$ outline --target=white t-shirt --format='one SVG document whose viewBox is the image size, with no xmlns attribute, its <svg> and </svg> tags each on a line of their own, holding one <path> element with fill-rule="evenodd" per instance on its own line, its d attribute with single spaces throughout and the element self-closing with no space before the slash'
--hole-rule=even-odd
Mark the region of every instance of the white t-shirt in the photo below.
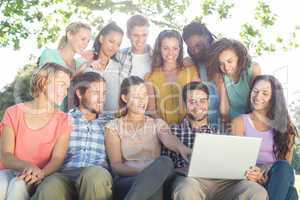
<svg viewBox="0 0 300 200">
<path fill-rule="evenodd" d="M 149 54 L 150 53 L 140 54 L 136 54 L 132 53 L 132 70 L 130 74 L 132 76 L 137 76 L 143 79 L 144 79 L 144 76 L 151 71 L 151 58 Z"/>
</svg>

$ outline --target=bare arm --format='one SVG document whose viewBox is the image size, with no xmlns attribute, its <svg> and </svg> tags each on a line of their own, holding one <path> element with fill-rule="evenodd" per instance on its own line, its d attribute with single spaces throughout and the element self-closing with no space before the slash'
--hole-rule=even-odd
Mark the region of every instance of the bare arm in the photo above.
<svg viewBox="0 0 300 200">
<path fill-rule="evenodd" d="M 224 81 L 221 75 L 216 75 L 214 78 L 218 92 L 218 94 L 220 98 L 220 103 L 219 108 L 222 120 L 225 122 L 228 122 L 229 120 L 229 110 L 230 108 L 228 96 Z"/>
<path fill-rule="evenodd" d="M 65 133 L 59 137 L 54 147 L 54 149 L 52 153 L 51 159 L 42 170 L 43 170 L 44 174 L 44 176 L 47 176 L 58 170 L 59 168 L 62 164 L 64 160 L 66 152 L 67 152 L 69 140 L 69 133 Z"/>
<path fill-rule="evenodd" d="M 126 176 L 133 176 L 139 173 L 142 170 L 124 164 L 122 157 L 121 147 L 121 143 L 120 139 L 118 135 L 114 130 L 107 128 L 105 130 L 105 145 L 108 157 L 110 161 L 110 163 L 114 171 L 116 171 L 118 174 Z"/>
<path fill-rule="evenodd" d="M 231 124 L 232 128 L 232 134 L 235 135 L 239 136 L 243 136 L 245 135 L 244 122 L 242 116 L 238 116 L 240 117 L 237 117 L 233 119 Z"/>
<path fill-rule="evenodd" d="M 5 125 L 4 126 L 2 136 L 2 160 L 3 164 L 6 168 L 16 170 L 21 172 L 28 167 L 32 166 L 32 164 L 26 161 L 19 159 L 14 156 L 15 142 L 15 135 L 13 129 Z"/>
<path fill-rule="evenodd" d="M 157 118 L 159 117 L 156 107 L 156 96 L 154 86 L 150 81 L 147 81 L 146 87 L 147 87 L 148 94 L 149 98 L 148 106 L 147 107 L 147 111 L 153 118 Z M 147 76 L 146 74 L 145 79 Z"/>
<path fill-rule="evenodd" d="M 252 77 L 253 75 L 252 79 L 252 83 L 253 81 L 256 77 L 256 76 L 261 75 L 261 70 L 260 66 L 256 63 L 255 62 L 252 66 Z"/>
<path fill-rule="evenodd" d="M 181 154 L 181 156 L 187 160 L 188 155 L 192 154 L 191 153 L 191 149 L 185 146 L 175 135 L 171 134 L 171 132 L 167 124 L 166 123 L 162 125 L 159 130 L 158 136 L 163 145 L 167 147 L 169 149 L 177 153 Z"/>
</svg>

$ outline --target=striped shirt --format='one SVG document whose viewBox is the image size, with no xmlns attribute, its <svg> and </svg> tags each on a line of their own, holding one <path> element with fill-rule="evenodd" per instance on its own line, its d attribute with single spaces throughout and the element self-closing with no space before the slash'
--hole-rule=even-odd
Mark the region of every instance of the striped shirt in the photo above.
<svg viewBox="0 0 300 200">
<path fill-rule="evenodd" d="M 61 171 L 73 168 L 77 168 L 93 166 L 100 166 L 107 167 L 107 161 L 104 143 L 104 127 L 106 123 L 112 119 L 111 115 L 104 114 L 100 114 L 96 119 L 88 121 L 84 117 L 82 112 L 77 108 L 69 110 L 69 114 L 72 120 L 73 130 L 70 136 L 69 146 L 67 152 Z"/>
</svg>

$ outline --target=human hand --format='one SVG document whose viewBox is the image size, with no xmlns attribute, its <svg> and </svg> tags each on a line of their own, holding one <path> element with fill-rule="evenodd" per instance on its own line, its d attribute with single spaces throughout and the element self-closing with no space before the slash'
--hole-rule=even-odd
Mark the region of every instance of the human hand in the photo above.
<svg viewBox="0 0 300 200">
<path fill-rule="evenodd" d="M 249 167 L 251 168 L 246 171 L 246 178 L 251 181 L 257 182 L 262 184 L 266 181 L 266 177 L 264 175 L 264 171 L 263 171 L 259 168 L 255 166 L 253 167 Z"/>
<path fill-rule="evenodd" d="M 189 157 L 191 154 L 191 149 L 182 144 L 178 147 L 178 151 L 179 153 L 184 159 L 185 160 L 188 162 L 189 162 Z"/>
<path fill-rule="evenodd" d="M 43 170 L 38 167 L 34 165 L 27 165 L 29 166 L 25 168 L 22 173 L 19 177 L 19 178 L 24 180 L 27 183 L 25 184 L 31 185 L 31 184 L 40 182 L 44 177 L 45 176 Z"/>
</svg>

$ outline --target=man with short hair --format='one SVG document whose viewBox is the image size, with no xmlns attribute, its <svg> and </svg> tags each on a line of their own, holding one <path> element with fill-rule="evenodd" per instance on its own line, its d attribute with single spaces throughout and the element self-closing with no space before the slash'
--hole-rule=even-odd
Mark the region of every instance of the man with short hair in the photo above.
<svg viewBox="0 0 300 200">
<path fill-rule="evenodd" d="M 130 17 L 127 23 L 127 36 L 131 43 L 131 47 L 126 48 L 117 53 L 116 58 L 122 65 L 122 73 L 124 77 L 132 76 L 133 75 L 141 77 L 139 78 L 144 78 L 145 74 L 151 71 L 151 61 L 152 51 L 151 47 L 147 44 L 147 40 L 149 32 L 149 28 L 150 24 L 147 18 L 141 15 L 135 15 Z"/>
<path fill-rule="evenodd" d="M 203 200 L 207 199 L 226 200 L 238 199 L 245 200 L 267 200 L 267 191 L 260 185 L 258 183 L 247 180 L 228 180 L 214 179 L 194 178 L 181 176 L 177 176 L 172 187 L 172 199 L 177 200 Z M 185 145 L 190 148 L 193 148 L 195 137 L 197 133 L 208 133 L 213 134 L 217 133 L 217 130 L 211 127 L 207 117 L 209 100 L 209 91 L 206 85 L 200 82 L 191 82 L 184 87 L 182 93 L 183 97 L 183 101 L 186 107 L 187 114 L 180 124 L 171 125 L 171 130 L 181 141 Z M 176 168 L 188 169 L 188 163 L 179 155 L 173 152 L 167 152 L 174 162 Z M 218 151 L 217 146 L 215 151 Z"/>
<path fill-rule="evenodd" d="M 106 89 L 106 84 L 104 78 L 97 73 L 91 72 L 86 72 L 75 76 L 71 83 L 70 93 L 74 98 L 76 107 L 70 110 L 69 114 L 72 120 L 73 130 L 70 136 L 70 141 L 64 163 L 59 172 L 47 177 L 38 188 L 32 199 L 45 200 L 54 200 L 52 199 L 69 200 L 77 199 L 84 200 L 107 200 L 111 199 L 112 193 L 112 178 L 108 168 L 107 160 L 104 143 L 104 126 L 112 117 L 102 112 L 105 99 Z"/>
</svg>

